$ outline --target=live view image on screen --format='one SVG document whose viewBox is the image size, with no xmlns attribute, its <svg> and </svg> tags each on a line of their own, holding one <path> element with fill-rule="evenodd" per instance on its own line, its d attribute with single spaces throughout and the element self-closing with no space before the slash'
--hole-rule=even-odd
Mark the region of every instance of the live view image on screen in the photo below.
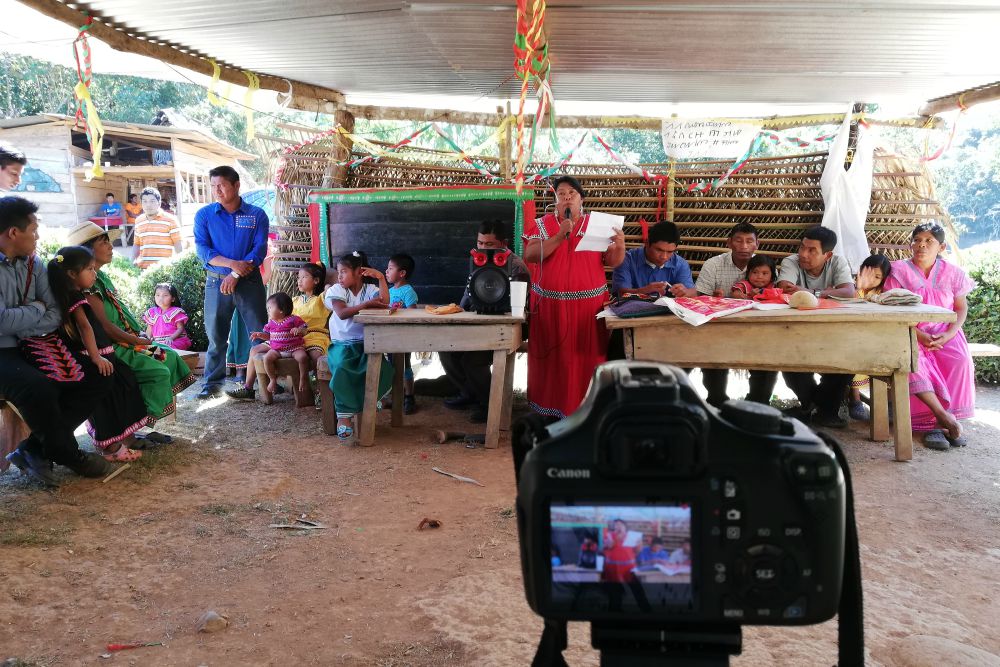
<svg viewBox="0 0 1000 667">
<path fill-rule="evenodd" d="M 552 602 L 571 611 L 661 611 L 691 605 L 691 507 L 685 504 L 632 505 L 568 504 L 551 503 L 550 507 Z"/>
</svg>

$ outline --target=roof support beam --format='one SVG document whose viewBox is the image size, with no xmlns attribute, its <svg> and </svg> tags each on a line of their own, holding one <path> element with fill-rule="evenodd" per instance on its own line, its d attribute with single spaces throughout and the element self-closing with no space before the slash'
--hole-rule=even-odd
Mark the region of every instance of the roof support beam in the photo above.
<svg viewBox="0 0 1000 667">
<path fill-rule="evenodd" d="M 118 51 L 133 53 L 154 58 L 208 76 L 213 76 L 213 66 L 206 58 L 194 53 L 185 52 L 178 46 L 151 41 L 143 36 L 134 35 L 109 23 L 114 19 L 95 16 L 89 33 Z M 77 28 L 87 23 L 87 15 L 56 0 L 18 0 L 23 4 L 32 8 L 45 15 Z M 339 91 L 298 81 L 291 81 L 296 98 L 303 102 L 308 101 L 313 111 L 319 105 L 330 102 L 336 105 L 344 105 L 344 95 Z M 246 88 L 248 81 L 241 69 L 220 62 L 220 79 Z M 260 81 L 260 88 L 284 93 L 288 91 L 288 80 L 256 72 Z M 294 98 L 291 105 L 296 106 Z"/>
<path fill-rule="evenodd" d="M 927 101 L 919 110 L 919 114 L 928 116 L 940 113 L 973 106 L 981 103 L 1000 100 L 1000 81 L 995 83 Z"/>
</svg>

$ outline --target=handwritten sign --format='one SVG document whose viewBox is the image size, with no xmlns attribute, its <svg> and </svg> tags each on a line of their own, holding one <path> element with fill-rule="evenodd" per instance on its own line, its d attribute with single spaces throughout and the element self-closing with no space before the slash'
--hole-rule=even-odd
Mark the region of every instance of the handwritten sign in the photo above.
<svg viewBox="0 0 1000 667">
<path fill-rule="evenodd" d="M 760 132 L 763 121 L 696 120 L 663 119 L 661 133 L 666 156 L 676 160 L 686 160 L 700 158 L 735 158 L 744 155 L 753 140 Z"/>
</svg>

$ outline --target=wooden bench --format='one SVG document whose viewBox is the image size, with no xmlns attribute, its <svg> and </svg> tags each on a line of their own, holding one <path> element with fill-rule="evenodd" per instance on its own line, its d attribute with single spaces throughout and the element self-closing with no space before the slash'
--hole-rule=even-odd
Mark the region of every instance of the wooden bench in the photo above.
<svg viewBox="0 0 1000 667">
<path fill-rule="evenodd" d="M 290 377 L 292 385 L 292 390 L 297 407 L 312 407 L 314 403 L 314 396 L 312 392 L 299 392 L 300 372 L 298 364 L 294 359 L 288 358 L 277 359 L 275 364 L 278 377 Z M 269 405 L 273 403 L 273 394 L 266 389 L 270 379 L 265 368 L 263 357 L 258 355 L 251 360 L 255 365 L 261 400 L 264 404 Z"/>
<path fill-rule="evenodd" d="M 332 376 L 329 369 L 327 356 L 323 355 L 316 361 L 316 380 L 319 385 L 322 425 L 323 431 L 328 435 L 336 435 L 336 414 L 333 395 L 329 385 Z"/>
<path fill-rule="evenodd" d="M 972 357 L 1000 357 L 1000 345 L 985 343 L 969 343 L 968 346 Z"/>
</svg>

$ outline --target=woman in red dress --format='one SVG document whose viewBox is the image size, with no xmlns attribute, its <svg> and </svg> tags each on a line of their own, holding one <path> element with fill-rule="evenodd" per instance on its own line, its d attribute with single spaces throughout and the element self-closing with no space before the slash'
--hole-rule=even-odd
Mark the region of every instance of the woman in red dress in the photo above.
<svg viewBox="0 0 1000 667">
<path fill-rule="evenodd" d="M 588 219 L 582 210 L 584 193 L 576 178 L 561 175 L 552 182 L 556 198 L 556 212 L 525 224 L 523 259 L 532 271 L 531 318 L 528 355 L 528 401 L 533 410 L 547 416 L 563 417 L 575 411 L 582 401 L 596 367 L 606 360 L 608 333 L 604 324 L 596 319 L 607 297 L 605 266 L 613 269 L 622 263 L 625 256 L 624 233 L 617 229 L 606 252 L 576 251 Z"/>
</svg>

